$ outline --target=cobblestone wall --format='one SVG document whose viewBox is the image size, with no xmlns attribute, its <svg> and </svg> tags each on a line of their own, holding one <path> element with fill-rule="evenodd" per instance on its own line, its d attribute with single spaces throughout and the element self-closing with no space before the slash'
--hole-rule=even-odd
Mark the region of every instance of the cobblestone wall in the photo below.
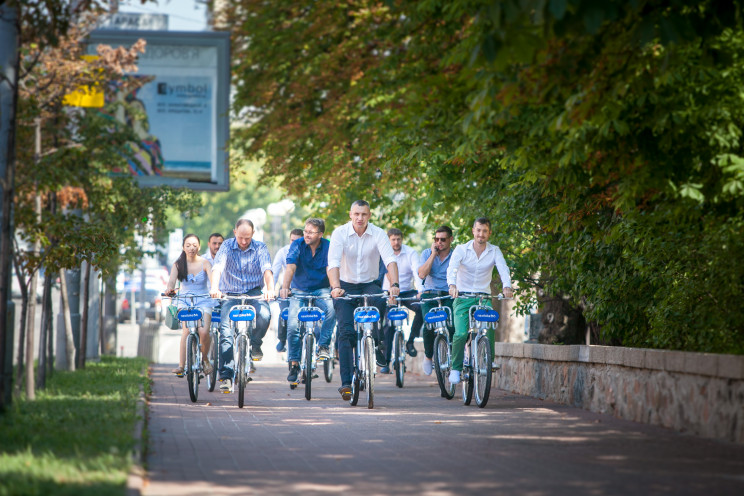
<svg viewBox="0 0 744 496">
<path fill-rule="evenodd" d="M 595 346 L 558 346 L 527 344 L 496 343 L 496 361 L 501 364 L 501 369 L 493 378 L 500 389 L 584 408 L 592 411 L 611 414 L 620 418 L 662 426 L 706 437 L 723 439 L 744 444 L 744 356 L 734 356 Z"/>
</svg>

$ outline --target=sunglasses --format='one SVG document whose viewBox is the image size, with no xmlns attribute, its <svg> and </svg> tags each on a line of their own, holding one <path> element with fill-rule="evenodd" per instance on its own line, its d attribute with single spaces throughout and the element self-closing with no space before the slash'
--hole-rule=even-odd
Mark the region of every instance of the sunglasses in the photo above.
<svg viewBox="0 0 744 496">
<path fill-rule="evenodd" d="M 434 241 L 437 242 L 446 242 L 447 240 L 447 238 L 444 238 L 434 237 Z"/>
</svg>

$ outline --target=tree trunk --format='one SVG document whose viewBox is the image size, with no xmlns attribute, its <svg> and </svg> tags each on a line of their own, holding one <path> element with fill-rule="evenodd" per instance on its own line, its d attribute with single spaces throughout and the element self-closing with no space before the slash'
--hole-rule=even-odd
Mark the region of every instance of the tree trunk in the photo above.
<svg viewBox="0 0 744 496">
<path fill-rule="evenodd" d="M 83 306 L 81 320 L 80 345 L 79 347 L 80 351 L 78 357 L 78 369 L 85 369 L 85 364 L 87 352 L 87 332 L 88 324 L 89 302 L 89 287 L 91 268 L 90 262 L 86 261 L 85 264 L 85 271 L 83 281 L 83 294 L 82 292 Z"/>
<path fill-rule="evenodd" d="M 17 258 L 14 258 L 14 262 L 15 270 L 22 296 L 20 325 L 19 328 L 20 332 L 18 344 L 17 367 L 14 389 L 16 393 L 20 392 L 23 379 L 25 360 L 25 351 L 26 329 L 28 306 L 28 289 L 23 278 L 20 265 Z"/>
<path fill-rule="evenodd" d="M 46 273 L 44 279 L 44 286 L 41 303 L 42 307 L 40 327 L 39 348 L 38 356 L 39 358 L 37 372 L 37 387 L 41 389 L 45 387 L 47 367 L 47 355 L 46 350 L 49 331 L 49 318 L 48 320 L 49 307 L 46 300 L 51 300 L 51 288 L 52 278 L 51 274 Z"/>
<path fill-rule="evenodd" d="M 66 349 L 67 359 L 66 363 L 68 371 L 75 371 L 75 360 L 76 358 L 70 310 L 68 298 L 67 285 L 64 270 L 60 270 L 59 274 L 61 283 L 62 308 L 64 317 L 66 341 Z"/>
</svg>

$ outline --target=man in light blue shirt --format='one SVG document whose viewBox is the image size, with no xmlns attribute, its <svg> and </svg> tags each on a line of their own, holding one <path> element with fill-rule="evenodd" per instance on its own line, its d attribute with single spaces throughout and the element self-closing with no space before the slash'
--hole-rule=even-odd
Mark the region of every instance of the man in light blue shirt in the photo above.
<svg viewBox="0 0 744 496">
<path fill-rule="evenodd" d="M 435 232 L 432 247 L 424 250 L 421 255 L 419 263 L 418 274 L 423 281 L 422 308 L 422 314 L 425 315 L 432 308 L 437 306 L 435 302 L 429 303 L 423 300 L 434 297 L 448 295 L 447 272 L 452 252 L 451 247 L 453 239 L 453 232 L 449 226 L 441 225 Z M 432 371 L 432 366 L 434 331 L 425 325 L 423 329 L 423 337 L 425 356 L 422 367 L 426 375 L 430 375 Z M 448 306 L 452 311 L 452 299 L 442 300 L 443 305 Z M 454 334 L 454 327 L 448 326 L 451 340 Z"/>
<path fill-rule="evenodd" d="M 270 257 L 266 243 L 251 239 L 254 233 L 253 223 L 247 219 L 239 219 L 233 231 L 234 237 L 224 241 L 214 259 L 210 295 L 216 297 L 246 294 L 253 296 L 261 295 L 263 286 L 263 300 L 256 300 L 252 303 L 256 310 L 256 324 L 251 337 L 251 353 L 254 360 L 260 360 L 263 356 L 261 349 L 262 340 L 270 324 L 271 314 L 268 300 L 274 299 L 274 281 Z M 234 299 L 223 302 L 221 310 L 220 337 L 220 362 L 222 366 L 219 375 L 221 383 L 220 390 L 226 393 L 231 391 L 234 372 L 233 337 L 228 316 L 231 308 L 241 303 L 239 299 Z"/>
</svg>

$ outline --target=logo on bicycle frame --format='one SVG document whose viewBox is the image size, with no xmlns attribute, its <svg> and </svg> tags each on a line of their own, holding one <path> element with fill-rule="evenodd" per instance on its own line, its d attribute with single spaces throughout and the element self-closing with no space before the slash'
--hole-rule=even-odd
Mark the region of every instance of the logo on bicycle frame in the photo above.
<svg viewBox="0 0 744 496">
<path fill-rule="evenodd" d="M 387 314 L 387 318 L 392 321 L 405 320 L 407 319 L 408 315 L 407 311 L 398 308 L 394 308 L 389 310 Z"/>
</svg>

